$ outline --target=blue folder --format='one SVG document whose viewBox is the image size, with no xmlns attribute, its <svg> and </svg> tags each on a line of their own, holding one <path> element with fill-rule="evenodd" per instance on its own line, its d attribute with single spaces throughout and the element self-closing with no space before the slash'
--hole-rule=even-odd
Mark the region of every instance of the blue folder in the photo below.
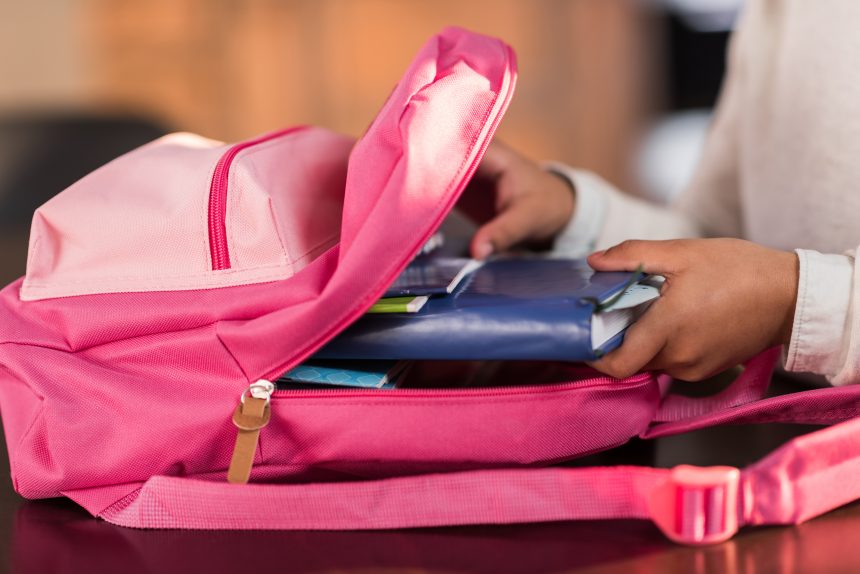
<svg viewBox="0 0 860 574">
<path fill-rule="evenodd" d="M 573 361 L 592 360 L 619 345 L 623 337 L 623 329 L 597 348 L 593 348 L 591 336 L 592 319 L 595 313 L 600 313 L 607 302 L 641 278 L 641 274 L 624 272 L 596 273 L 582 260 L 527 258 L 491 260 L 465 278 L 453 293 L 432 299 L 417 313 L 365 315 L 319 351 L 316 358 L 361 359 L 529 360 L 556 360 Z"/>
</svg>

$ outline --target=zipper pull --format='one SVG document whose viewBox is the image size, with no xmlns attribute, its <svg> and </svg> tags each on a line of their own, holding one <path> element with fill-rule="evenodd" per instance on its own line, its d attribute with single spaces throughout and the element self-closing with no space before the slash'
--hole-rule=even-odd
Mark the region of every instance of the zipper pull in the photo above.
<svg viewBox="0 0 860 574">
<path fill-rule="evenodd" d="M 260 430 L 268 424 L 271 416 L 270 405 L 271 396 L 275 389 L 275 385 L 269 381 L 262 379 L 252 384 L 241 395 L 239 404 L 233 414 L 232 420 L 238 430 L 237 436 L 228 472 L 227 479 L 229 483 L 243 484 L 248 482 L 258 444 Z"/>
</svg>

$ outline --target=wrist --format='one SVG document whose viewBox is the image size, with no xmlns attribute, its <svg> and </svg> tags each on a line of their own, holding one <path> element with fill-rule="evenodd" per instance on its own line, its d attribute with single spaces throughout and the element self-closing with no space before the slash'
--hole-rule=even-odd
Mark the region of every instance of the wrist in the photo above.
<svg viewBox="0 0 860 574">
<path fill-rule="evenodd" d="M 557 172 L 549 169 L 544 171 L 548 175 L 547 184 L 555 190 L 554 196 L 558 197 L 558 201 L 553 203 L 557 208 L 555 221 L 551 235 L 553 238 L 559 235 L 573 218 L 575 213 L 577 191 L 574 182 L 563 174 Z"/>
<path fill-rule="evenodd" d="M 778 334 L 776 343 L 786 345 L 790 343 L 792 334 L 797 297 L 799 278 L 799 259 L 796 253 L 792 252 L 778 252 L 781 259 L 782 272 L 779 288 L 783 302 L 784 312 L 781 326 Z"/>
<path fill-rule="evenodd" d="M 586 171 L 578 170 L 557 162 L 544 163 L 543 168 L 563 181 L 572 200 L 572 208 L 566 215 L 568 219 L 564 227 L 555 237 L 554 252 L 570 257 L 585 257 L 596 248 L 597 240 L 605 223 L 608 207 L 607 184 L 596 175 Z"/>
</svg>

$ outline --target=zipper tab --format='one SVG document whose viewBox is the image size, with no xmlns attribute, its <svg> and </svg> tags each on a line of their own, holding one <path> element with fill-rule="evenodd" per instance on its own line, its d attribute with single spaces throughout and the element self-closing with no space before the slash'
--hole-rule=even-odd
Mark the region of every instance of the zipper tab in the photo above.
<svg viewBox="0 0 860 574">
<path fill-rule="evenodd" d="M 271 396 L 275 389 L 275 385 L 270 381 L 261 379 L 247 388 L 240 397 L 240 401 L 233 414 L 232 420 L 238 431 L 227 477 L 228 482 L 239 484 L 247 483 L 252 469 L 259 439 L 260 430 L 268 424 L 271 416 L 270 403 Z"/>
</svg>

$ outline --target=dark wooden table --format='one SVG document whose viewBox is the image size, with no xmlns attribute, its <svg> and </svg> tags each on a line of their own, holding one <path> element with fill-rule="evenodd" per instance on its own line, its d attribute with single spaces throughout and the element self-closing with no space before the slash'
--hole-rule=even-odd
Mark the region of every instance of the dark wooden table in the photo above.
<svg viewBox="0 0 860 574">
<path fill-rule="evenodd" d="M 68 500 L 25 501 L 12 491 L 4 441 L 0 445 L 0 572 L 30 573 L 79 572 L 159 573 L 282 572 L 374 572 L 378 571 L 441 572 L 586 572 L 783 573 L 860 572 L 860 503 L 845 507 L 801 526 L 745 529 L 730 542 L 706 548 L 686 548 L 669 543 L 655 527 L 646 521 L 602 521 L 445 528 L 376 532 L 242 532 L 150 531 L 119 528 L 94 519 Z M 792 437 L 811 428 L 772 425 L 756 427 L 726 427 L 648 442 L 638 441 L 584 461 L 593 464 L 640 464 L 667 467 L 682 463 L 746 465 Z M 5 284 L 23 270 L 23 240 L 3 242 L 0 236 L 0 278 Z"/>
</svg>

